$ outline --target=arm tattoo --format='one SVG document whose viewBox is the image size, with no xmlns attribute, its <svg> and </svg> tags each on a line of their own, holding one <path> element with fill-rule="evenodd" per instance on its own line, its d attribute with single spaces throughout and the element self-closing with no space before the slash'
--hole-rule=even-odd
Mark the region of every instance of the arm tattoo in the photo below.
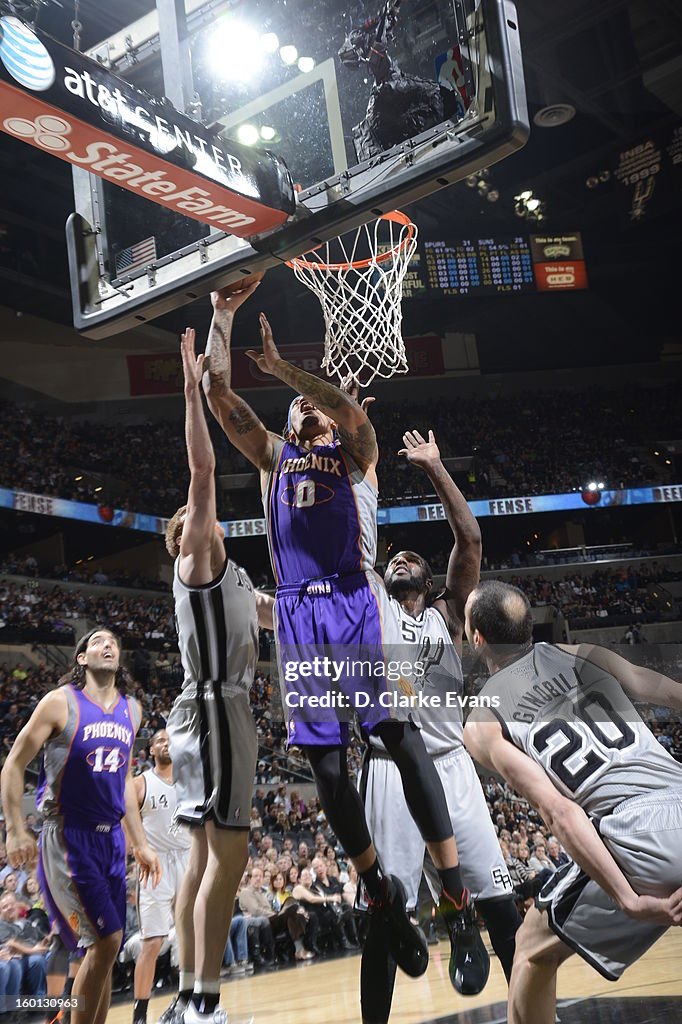
<svg viewBox="0 0 682 1024">
<path fill-rule="evenodd" d="M 214 395 L 226 393 L 231 387 L 231 368 L 230 347 L 232 323 L 232 316 L 225 311 L 216 311 L 212 321 L 206 348 L 207 358 L 207 367 L 210 383 L 210 390 Z"/>
<path fill-rule="evenodd" d="M 282 359 L 277 376 L 304 395 L 319 408 L 337 409 L 349 400 L 336 386 L 294 366 Z"/>
<path fill-rule="evenodd" d="M 228 420 L 238 435 L 244 435 L 261 426 L 260 421 L 251 408 L 243 400 L 239 399 L 236 405 L 229 413 Z"/>
<path fill-rule="evenodd" d="M 339 425 L 338 432 L 342 447 L 348 451 L 361 466 L 373 462 L 376 456 L 377 445 L 375 432 L 371 423 L 367 421 L 359 426 L 355 432 L 349 432 L 343 426 Z"/>
</svg>

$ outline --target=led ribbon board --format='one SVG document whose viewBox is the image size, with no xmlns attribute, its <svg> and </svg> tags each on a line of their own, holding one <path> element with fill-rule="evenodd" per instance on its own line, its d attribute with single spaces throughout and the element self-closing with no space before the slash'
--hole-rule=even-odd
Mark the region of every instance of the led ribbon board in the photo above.
<svg viewBox="0 0 682 1024">
<path fill-rule="evenodd" d="M 128 84 L 94 62 L 13 16 L 0 17 L 0 129 L 16 138 L 175 211 L 245 239 L 282 225 L 295 210 L 293 183 L 285 164 L 274 155 L 222 140 L 195 121 Z"/>
</svg>

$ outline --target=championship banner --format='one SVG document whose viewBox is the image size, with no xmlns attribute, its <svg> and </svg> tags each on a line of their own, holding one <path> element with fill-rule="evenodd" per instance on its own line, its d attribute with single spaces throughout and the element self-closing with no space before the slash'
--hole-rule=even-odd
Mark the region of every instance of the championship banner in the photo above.
<svg viewBox="0 0 682 1024">
<path fill-rule="evenodd" d="M 594 500 L 592 491 L 513 498 L 495 498 L 468 502 L 471 512 L 478 518 L 573 510 L 587 506 L 596 509 L 682 501 L 682 484 L 673 484 L 614 491 L 601 491 L 599 500 Z M 164 534 L 169 520 L 163 517 L 114 508 L 105 504 L 96 505 L 27 492 L 0 488 L 0 507 L 25 512 L 87 522 L 157 534 Z M 378 508 L 377 523 L 380 527 L 398 524 L 424 522 L 437 522 L 447 519 L 440 503 Z M 223 521 L 226 538 L 267 536 L 265 518 Z"/>
<path fill-rule="evenodd" d="M 222 140 L 199 123 L 118 78 L 102 66 L 13 16 L 0 17 L 0 130 L 61 159 L 172 210 L 245 239 L 283 224 L 295 210 L 293 183 L 284 162 L 272 154 Z"/>
<path fill-rule="evenodd" d="M 131 397 L 174 394 L 182 392 L 183 378 L 180 353 L 172 353 L 132 355 L 127 356 L 130 390 Z M 409 370 L 406 377 L 440 376 L 444 373 L 443 355 L 441 338 L 437 334 L 405 339 Z M 233 386 L 236 390 L 267 387 L 285 387 L 280 380 L 259 370 L 256 364 L 246 356 L 244 349 L 234 349 L 232 353 L 231 377 Z M 323 355 L 321 344 L 278 345 L 280 356 L 305 371 L 322 377 L 326 376 L 320 366 Z"/>
</svg>

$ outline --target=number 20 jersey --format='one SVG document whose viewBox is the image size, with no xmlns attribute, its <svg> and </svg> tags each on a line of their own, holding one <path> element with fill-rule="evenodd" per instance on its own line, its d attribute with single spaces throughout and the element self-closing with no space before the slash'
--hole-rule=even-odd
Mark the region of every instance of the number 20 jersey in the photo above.
<svg viewBox="0 0 682 1024">
<path fill-rule="evenodd" d="M 601 818 L 626 799 L 659 790 L 682 785 L 682 767 L 659 743 L 639 715 L 616 679 L 598 666 L 550 644 L 536 643 L 529 653 L 496 673 L 482 689 L 481 696 L 499 697 L 499 705 L 492 708 L 501 725 L 506 738 L 540 765 L 563 794 L 572 798 L 590 815 Z"/>
</svg>

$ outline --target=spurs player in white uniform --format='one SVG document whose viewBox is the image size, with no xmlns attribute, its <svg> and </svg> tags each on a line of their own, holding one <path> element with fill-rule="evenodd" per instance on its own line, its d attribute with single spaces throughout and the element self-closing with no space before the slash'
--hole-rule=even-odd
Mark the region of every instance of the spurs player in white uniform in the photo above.
<svg viewBox="0 0 682 1024">
<path fill-rule="evenodd" d="M 201 384 L 205 356 L 194 354 L 194 330 L 186 330 L 181 345 L 186 409 L 186 439 L 190 476 L 187 505 L 177 511 L 166 530 L 166 547 L 175 560 L 173 589 L 179 649 L 185 674 L 182 690 L 173 707 L 167 723 L 177 796 L 176 819 L 190 826 L 192 838 L 189 863 L 175 907 L 180 967 L 180 992 L 161 1020 L 184 1020 L 184 1024 L 223 1024 L 227 1015 L 219 1008 L 220 970 L 231 921 L 235 895 L 248 858 L 249 813 L 257 751 L 257 737 L 248 699 L 258 655 L 257 597 L 246 573 L 226 556 L 222 526 L 216 521 L 215 458 L 202 405 Z"/>
<path fill-rule="evenodd" d="M 475 588 L 466 605 L 466 633 L 493 675 L 480 694 L 498 701 L 498 707 L 473 712 L 463 734 L 470 753 L 485 766 L 499 773 L 538 810 L 546 824 L 573 858 L 546 884 L 519 931 L 509 996 L 508 1024 L 554 1024 L 557 968 L 575 951 L 607 978 L 614 981 L 672 925 L 682 924 L 682 766 L 665 751 L 638 715 L 630 699 L 682 709 L 682 685 L 651 670 L 633 665 L 613 651 L 590 645 L 575 646 L 532 644 L 532 618 L 528 600 L 519 589 L 492 580 Z"/>
<path fill-rule="evenodd" d="M 135 777 L 134 785 L 144 829 L 149 845 L 159 856 L 162 867 L 162 879 L 156 889 L 146 884 L 138 888 L 138 911 L 140 923 L 141 951 L 135 962 L 133 1024 L 146 1024 L 148 1003 L 153 984 L 156 961 L 173 924 L 175 901 L 187 868 L 191 841 L 188 829 L 173 821 L 177 803 L 167 730 L 158 731 L 152 738 L 149 749 L 154 761 L 154 768 Z"/>
<path fill-rule="evenodd" d="M 461 706 L 446 707 L 447 695 L 463 696 L 461 654 L 465 601 L 480 579 L 481 531 L 464 498 L 443 465 L 432 430 L 427 441 L 415 430 L 403 437 L 407 460 L 427 473 L 443 505 L 455 542 L 448 562 L 445 591 L 432 599 L 433 576 L 427 562 L 414 552 L 402 551 L 391 559 L 385 573 L 385 586 L 400 621 L 403 643 L 410 646 L 409 652 L 401 648 L 401 657 L 425 665 L 424 678 L 410 680 L 415 691 L 440 698 L 441 709 L 415 710 L 411 716 L 419 724 L 427 751 L 432 756 L 443 785 L 460 856 L 462 879 L 476 900 L 507 978 L 511 975 L 515 934 L 521 922 L 514 899 L 511 882 L 473 762 L 463 745 L 463 716 Z M 372 736 L 360 783 L 371 833 L 384 870 L 398 876 L 406 888 L 408 908 L 415 909 L 426 847 L 407 807 L 398 770 L 379 741 Z M 386 975 L 370 971 L 363 993 L 363 1006 L 370 998 L 371 1008 L 364 1016 L 374 1024 L 388 1020 L 390 992 L 379 993 Z"/>
</svg>

